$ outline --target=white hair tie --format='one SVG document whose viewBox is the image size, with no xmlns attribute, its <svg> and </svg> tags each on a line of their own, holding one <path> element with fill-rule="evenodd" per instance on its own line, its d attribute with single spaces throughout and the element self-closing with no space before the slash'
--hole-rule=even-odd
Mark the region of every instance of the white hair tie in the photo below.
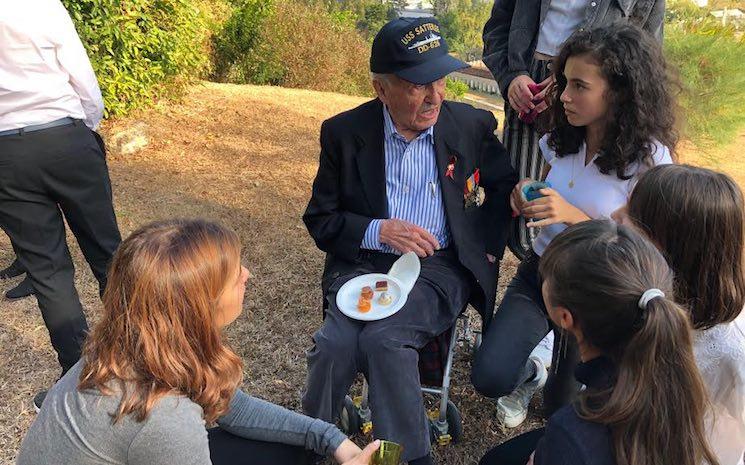
<svg viewBox="0 0 745 465">
<path fill-rule="evenodd" d="M 665 296 L 664 292 L 659 289 L 655 288 L 651 288 L 644 292 L 639 300 L 638 305 L 641 310 L 646 310 L 647 305 L 653 298 L 660 297 L 664 298 Z"/>
</svg>

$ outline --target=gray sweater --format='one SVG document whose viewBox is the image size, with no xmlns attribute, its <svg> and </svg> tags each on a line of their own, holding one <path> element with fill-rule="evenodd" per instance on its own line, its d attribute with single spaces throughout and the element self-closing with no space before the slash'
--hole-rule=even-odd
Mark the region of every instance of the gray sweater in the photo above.
<svg viewBox="0 0 745 465">
<path fill-rule="evenodd" d="M 118 464 L 137 465 L 211 465 L 208 442 L 202 408 L 184 396 L 169 395 L 158 401 L 145 422 L 138 422 L 129 415 L 113 426 L 110 414 L 119 406 L 120 396 L 105 396 L 97 391 L 78 391 L 77 386 L 83 363 L 79 361 L 48 393 L 40 413 L 32 425 L 22 444 L 17 463 L 21 465 L 73 464 L 80 465 Z M 322 455 L 331 455 L 347 436 L 331 424 L 293 412 L 281 407 L 250 396 L 237 389 L 228 413 L 218 420 L 219 426 L 230 433 L 246 438 L 306 447 Z"/>
</svg>

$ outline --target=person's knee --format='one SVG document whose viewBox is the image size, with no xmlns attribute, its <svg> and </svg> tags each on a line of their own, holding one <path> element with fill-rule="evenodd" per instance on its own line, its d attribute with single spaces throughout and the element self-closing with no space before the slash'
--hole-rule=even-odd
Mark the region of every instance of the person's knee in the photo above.
<svg viewBox="0 0 745 465">
<path fill-rule="evenodd" d="M 315 346 L 312 351 L 325 358 L 334 358 L 351 356 L 357 352 L 357 339 L 355 334 L 347 333 L 342 330 L 336 330 L 325 327 L 314 333 L 313 339 Z"/>
<path fill-rule="evenodd" d="M 393 339 L 389 335 L 384 332 L 363 331 L 359 337 L 358 345 L 361 355 L 369 359 L 370 356 L 378 356 L 384 354 L 388 357 L 393 352 L 397 345 Z"/>
<path fill-rule="evenodd" d="M 519 375 L 514 369 L 505 367 L 494 360 L 488 360 L 477 355 L 474 360 L 471 373 L 471 381 L 476 391 L 487 397 L 496 398 L 510 394 L 517 386 Z"/>
</svg>

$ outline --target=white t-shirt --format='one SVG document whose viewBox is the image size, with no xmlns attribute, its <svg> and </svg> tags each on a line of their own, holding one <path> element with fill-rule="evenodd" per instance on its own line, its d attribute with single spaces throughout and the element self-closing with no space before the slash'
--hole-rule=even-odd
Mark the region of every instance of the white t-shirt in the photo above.
<svg viewBox="0 0 745 465">
<path fill-rule="evenodd" d="M 636 162 L 627 168 L 626 175 L 633 174 L 629 180 L 619 179 L 614 172 L 602 174 L 594 161 L 596 156 L 585 166 L 586 147 L 583 141 L 578 153 L 558 158 L 554 151 L 548 147 L 548 133 L 540 139 L 539 146 L 544 158 L 551 168 L 546 180 L 567 201 L 593 219 L 609 218 L 614 211 L 626 204 L 639 175 L 649 168 Z M 568 226 L 563 223 L 542 227 L 533 244 L 534 253 L 541 256 L 553 238 Z M 671 164 L 672 160 L 669 149 L 657 141 L 653 141 L 654 148 L 652 157 L 654 165 Z M 573 188 L 568 186 L 573 181 Z"/>
<path fill-rule="evenodd" d="M 693 346 L 695 358 L 708 392 L 712 407 L 707 417 L 706 424 L 710 444 L 721 465 L 742 465 L 745 452 L 745 310 L 733 322 L 717 325 L 710 329 L 694 332 Z"/>
<path fill-rule="evenodd" d="M 594 8 L 598 5 L 594 2 L 588 6 L 589 0 L 562 0 L 550 2 L 543 22 L 540 26 L 536 48 L 537 52 L 550 56 L 557 56 L 561 46 L 571 34 L 575 32 L 580 26 L 585 18 L 588 7 Z"/>
</svg>

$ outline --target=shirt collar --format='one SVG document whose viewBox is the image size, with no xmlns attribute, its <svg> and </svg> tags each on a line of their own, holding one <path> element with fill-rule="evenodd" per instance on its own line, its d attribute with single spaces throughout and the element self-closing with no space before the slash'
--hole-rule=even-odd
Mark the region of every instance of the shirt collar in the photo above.
<svg viewBox="0 0 745 465">
<path fill-rule="evenodd" d="M 617 372 L 615 365 L 611 359 L 606 356 L 600 356 L 585 362 L 580 363 L 575 370 L 575 378 L 580 382 L 589 388 L 598 389 L 606 389 L 614 385 Z"/>
<path fill-rule="evenodd" d="M 393 137 L 408 142 L 396 129 L 386 105 L 383 105 L 384 125 L 384 140 L 388 140 Z M 416 138 L 411 141 L 412 142 L 423 139 L 427 139 L 430 143 L 434 144 L 433 133 L 434 126 L 431 126 L 424 131 Z"/>
</svg>

